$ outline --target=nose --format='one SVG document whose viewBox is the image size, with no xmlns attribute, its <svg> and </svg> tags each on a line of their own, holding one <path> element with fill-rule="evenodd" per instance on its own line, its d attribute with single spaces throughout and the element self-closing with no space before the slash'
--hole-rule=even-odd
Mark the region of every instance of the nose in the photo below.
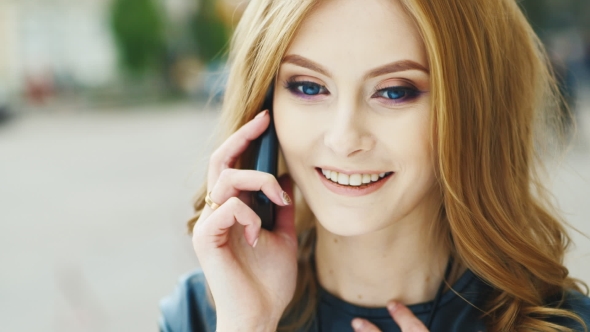
<svg viewBox="0 0 590 332">
<path fill-rule="evenodd" d="M 324 136 L 324 144 L 338 156 L 343 157 L 351 157 L 356 155 L 360 155 L 364 152 L 369 151 L 374 147 L 375 141 L 371 133 L 368 129 L 367 117 L 360 108 L 348 107 L 339 107 L 332 119 L 327 131 Z"/>
</svg>

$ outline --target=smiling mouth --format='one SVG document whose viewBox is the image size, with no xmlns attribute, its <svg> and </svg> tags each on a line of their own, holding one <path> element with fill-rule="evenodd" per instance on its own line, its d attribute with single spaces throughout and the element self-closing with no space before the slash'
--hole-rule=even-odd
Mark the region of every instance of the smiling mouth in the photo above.
<svg viewBox="0 0 590 332">
<path fill-rule="evenodd" d="M 393 172 L 386 172 L 378 174 L 352 174 L 350 175 L 337 172 L 320 168 L 316 168 L 316 171 L 322 176 L 336 185 L 347 188 L 354 188 L 363 189 L 370 186 L 383 181 L 395 173 Z"/>
</svg>

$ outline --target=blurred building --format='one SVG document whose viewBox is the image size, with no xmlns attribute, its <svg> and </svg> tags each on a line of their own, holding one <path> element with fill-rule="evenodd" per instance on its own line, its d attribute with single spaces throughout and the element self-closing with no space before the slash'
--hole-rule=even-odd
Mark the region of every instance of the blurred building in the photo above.
<svg viewBox="0 0 590 332">
<path fill-rule="evenodd" d="M 116 50 L 110 35 L 107 11 L 109 2 L 102 0 L 1 0 L 0 5 L 0 76 L 0 82 L 5 85 L 10 93 L 15 94 L 32 90 L 42 93 L 44 89 L 50 90 L 62 84 L 68 85 L 94 86 L 106 83 L 115 77 L 117 70 Z"/>
<path fill-rule="evenodd" d="M 110 24 L 110 0 L 0 0 L 0 95 L 10 95 L 14 98 L 24 97 L 31 101 L 41 101 L 49 95 L 69 89 L 102 87 L 112 85 L 121 77 L 117 50 Z M 188 63 L 192 64 L 194 56 L 194 42 L 190 29 L 191 20 L 200 7 L 201 0 L 154 0 L 160 5 L 166 21 L 168 52 L 179 57 L 172 59 L 180 65 L 182 77 L 192 72 L 181 65 Z M 247 1 L 237 0 L 217 1 L 217 8 L 226 23 L 233 22 L 239 18 Z M 189 65 L 194 69 L 199 70 L 201 65 Z"/>
</svg>

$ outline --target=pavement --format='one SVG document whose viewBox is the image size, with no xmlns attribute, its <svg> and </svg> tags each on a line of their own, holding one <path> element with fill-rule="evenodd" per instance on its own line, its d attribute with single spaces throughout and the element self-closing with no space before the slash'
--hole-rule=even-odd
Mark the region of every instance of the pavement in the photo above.
<svg viewBox="0 0 590 332">
<path fill-rule="evenodd" d="M 0 296 L 0 320 L 3 331 L 157 331 L 158 301 L 171 292 L 179 276 L 198 267 L 184 223 L 191 215 L 191 199 L 203 179 L 204 169 L 211 146 L 208 141 L 218 118 L 217 112 L 195 104 L 169 105 L 90 111 L 37 112 L 18 117 L 0 126 Z M 590 124 L 590 106 L 581 111 L 579 138 L 558 169 L 549 174 L 554 178 L 553 191 L 569 224 L 590 235 Z M 568 256 L 567 263 L 572 275 L 590 283 L 590 239 L 572 232 L 576 246 Z"/>
</svg>

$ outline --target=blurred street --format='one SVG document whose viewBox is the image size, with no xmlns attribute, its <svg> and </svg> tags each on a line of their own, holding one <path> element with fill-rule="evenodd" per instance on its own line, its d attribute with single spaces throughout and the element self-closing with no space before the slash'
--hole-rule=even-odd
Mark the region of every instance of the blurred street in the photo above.
<svg viewBox="0 0 590 332">
<path fill-rule="evenodd" d="M 145 108 L 76 113 L 31 114 L 0 126 L 0 267 L 0 320 L 3 331 L 157 331 L 158 300 L 172 291 L 180 275 L 198 266 L 184 223 L 191 215 L 191 199 L 202 179 L 205 143 L 215 124 L 217 112 L 195 110 L 199 106 L 187 104 L 155 109 Z"/>
<path fill-rule="evenodd" d="M 189 238 L 186 234 L 185 222 L 191 215 L 191 198 L 201 181 L 210 145 L 207 140 L 216 124 L 217 112 L 189 103 L 168 105 L 94 111 L 67 111 L 27 114 L 0 125 L 0 267 L 0 319 L 3 331 L 157 331 L 158 300 L 172 291 L 180 275 L 197 267 Z M 554 191 L 569 222 L 581 231 L 590 234 L 590 101 L 585 100 L 580 111 L 580 139 L 573 147 L 556 176 Z M 577 247 L 569 256 L 568 264 L 573 275 L 590 283 L 590 240 L 572 232 Z"/>
</svg>

